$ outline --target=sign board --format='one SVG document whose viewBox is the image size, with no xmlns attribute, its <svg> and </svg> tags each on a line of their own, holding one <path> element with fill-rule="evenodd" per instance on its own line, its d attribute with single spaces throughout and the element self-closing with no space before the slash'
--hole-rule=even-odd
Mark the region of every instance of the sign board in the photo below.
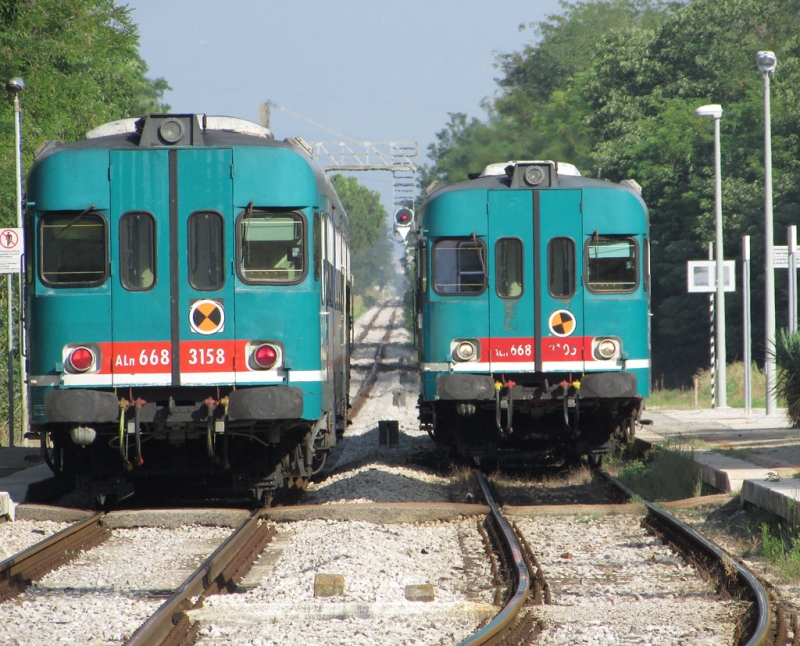
<svg viewBox="0 0 800 646">
<path fill-rule="evenodd" d="M 23 254 L 23 228 L 7 228 L 0 230 L 0 273 L 5 274 L 20 273 L 21 269 L 21 261 Z"/>
<path fill-rule="evenodd" d="M 687 266 L 687 286 L 688 292 L 711 293 L 716 292 L 716 261 L 710 260 L 702 261 L 688 261 Z M 723 279 L 724 291 L 728 292 L 732 292 L 736 291 L 735 280 L 735 261 L 723 261 Z"/>
<path fill-rule="evenodd" d="M 773 269 L 789 269 L 789 260 L 788 245 L 773 245 Z"/>
</svg>

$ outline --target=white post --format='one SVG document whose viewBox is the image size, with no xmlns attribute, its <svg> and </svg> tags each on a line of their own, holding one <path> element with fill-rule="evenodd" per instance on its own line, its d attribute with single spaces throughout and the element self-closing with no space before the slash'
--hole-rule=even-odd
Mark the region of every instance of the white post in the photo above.
<svg viewBox="0 0 800 646">
<path fill-rule="evenodd" d="M 24 266 L 20 266 L 18 277 L 19 309 L 19 332 L 20 350 L 19 354 L 20 366 L 21 409 L 20 419 L 21 433 L 23 443 L 28 430 L 28 408 L 26 362 L 26 343 L 24 321 L 24 282 L 23 278 Z M 21 126 L 21 113 L 18 90 L 13 93 L 13 107 L 15 118 L 16 195 L 17 228 L 22 229 L 23 225 L 22 204 L 23 198 L 22 157 Z M 11 83 L 16 82 L 15 86 L 23 90 L 24 84 L 21 79 L 14 79 Z M 13 351 L 9 346 L 9 352 Z"/>
<path fill-rule="evenodd" d="M 750 235 L 745 235 L 742 239 L 742 246 L 743 272 L 742 276 L 743 290 L 743 327 L 744 347 L 743 351 L 744 373 L 744 398 L 745 412 L 746 416 L 750 416 L 752 409 L 752 384 L 751 331 L 750 274 Z"/>
<path fill-rule="evenodd" d="M 774 53 L 767 51 L 760 51 L 756 57 L 759 71 L 764 75 L 764 110 L 765 114 L 764 127 L 765 221 L 765 345 L 766 355 L 765 366 L 766 388 L 766 415 L 777 413 L 776 376 L 776 367 L 774 354 L 776 329 L 775 314 L 775 292 L 773 258 L 773 211 L 770 96 L 770 75 L 774 70 L 777 62 Z"/>
<path fill-rule="evenodd" d="M 790 334 L 797 332 L 798 325 L 797 314 L 798 297 L 797 290 L 797 275 L 796 271 L 797 267 L 797 248 L 796 225 L 790 225 L 787 232 L 788 252 L 788 327 Z"/>
</svg>

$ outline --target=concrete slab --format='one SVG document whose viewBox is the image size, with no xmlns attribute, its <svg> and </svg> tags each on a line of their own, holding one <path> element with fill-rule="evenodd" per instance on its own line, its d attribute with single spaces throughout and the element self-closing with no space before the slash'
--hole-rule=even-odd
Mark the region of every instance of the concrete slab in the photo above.
<svg viewBox="0 0 800 646">
<path fill-rule="evenodd" d="M 792 428 L 784 409 L 768 417 L 763 409 L 756 409 L 746 416 L 743 409 L 726 408 L 682 411 L 668 410 L 646 410 L 644 417 L 652 419 L 653 424 L 637 431 L 637 439 L 652 444 L 671 442 L 690 446 L 692 458 L 698 463 L 704 482 L 724 492 L 739 493 L 742 501 L 767 510 L 793 523 L 800 521 L 800 480 L 795 477 L 800 474 L 800 430 Z"/>
</svg>

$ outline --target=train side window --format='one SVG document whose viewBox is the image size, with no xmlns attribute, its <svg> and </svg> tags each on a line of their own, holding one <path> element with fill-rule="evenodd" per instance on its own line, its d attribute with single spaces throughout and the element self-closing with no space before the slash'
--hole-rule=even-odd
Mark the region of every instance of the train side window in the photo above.
<svg viewBox="0 0 800 646">
<path fill-rule="evenodd" d="M 225 277 L 224 267 L 225 259 L 223 218 L 219 213 L 211 211 L 200 211 L 191 214 L 188 220 L 188 265 L 189 283 L 195 290 L 206 291 L 218 290 L 224 285 Z"/>
<path fill-rule="evenodd" d="M 239 275 L 246 283 L 270 284 L 298 283 L 303 279 L 306 269 L 306 254 L 304 217 L 297 212 L 273 211 L 258 209 L 249 209 L 240 216 L 238 224 L 239 258 Z"/>
<path fill-rule="evenodd" d="M 119 222 L 119 246 L 120 282 L 125 289 L 131 291 L 147 291 L 154 287 L 156 280 L 155 218 L 151 213 L 135 211 L 123 214 Z"/>
<path fill-rule="evenodd" d="M 461 239 L 445 239 L 437 241 L 433 247 L 433 287 L 436 292 L 443 295 L 464 294 L 478 294 L 484 291 L 486 284 L 486 277 L 485 260 L 486 256 L 485 247 L 482 241 L 475 239 L 463 238 Z"/>
<path fill-rule="evenodd" d="M 638 283 L 638 274 L 637 245 L 633 238 L 625 236 L 602 236 L 595 233 L 590 237 L 586 247 L 587 263 L 587 286 L 589 291 L 598 293 L 623 292 L 631 292 L 635 290 Z"/>
<path fill-rule="evenodd" d="M 99 212 L 87 210 L 83 211 L 55 212 L 45 213 L 40 220 L 39 231 L 39 275 L 43 284 L 53 287 L 87 287 L 102 285 L 108 277 L 107 221 Z"/>
<path fill-rule="evenodd" d="M 320 212 L 315 212 L 313 220 L 313 255 L 314 277 L 316 281 L 320 281 L 321 273 L 322 240 L 322 228 Z"/>
<path fill-rule="evenodd" d="M 496 290 L 499 297 L 513 299 L 521 297 L 523 290 L 523 245 L 521 240 L 517 238 L 498 238 L 495 247 L 495 256 Z"/>
<path fill-rule="evenodd" d="M 569 238 L 560 237 L 551 239 L 548 243 L 547 255 L 548 287 L 550 295 L 556 298 L 571 298 L 576 292 L 576 263 L 575 242 Z"/>
</svg>

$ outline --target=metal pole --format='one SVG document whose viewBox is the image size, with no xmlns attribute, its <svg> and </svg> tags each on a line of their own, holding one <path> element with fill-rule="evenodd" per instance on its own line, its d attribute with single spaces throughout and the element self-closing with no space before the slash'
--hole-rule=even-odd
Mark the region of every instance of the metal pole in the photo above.
<svg viewBox="0 0 800 646">
<path fill-rule="evenodd" d="M 716 342 L 717 350 L 716 354 L 718 367 L 717 371 L 718 407 L 727 407 L 726 386 L 726 353 L 725 320 L 724 273 L 724 254 L 722 216 L 721 176 L 720 127 L 720 118 L 714 118 L 715 156 L 715 206 L 716 238 Z"/>
<path fill-rule="evenodd" d="M 26 350 L 24 322 L 24 304 L 23 275 L 24 267 L 21 265 L 18 277 L 19 311 L 19 336 L 20 342 L 19 347 L 21 402 L 21 408 L 20 423 L 23 442 L 28 430 L 28 408 L 26 362 Z M 15 92 L 13 98 L 13 107 L 15 118 L 16 188 L 16 201 L 17 227 L 22 230 L 23 226 L 22 204 L 23 200 L 22 168 L 21 114 L 19 98 L 19 92 Z"/>
<path fill-rule="evenodd" d="M 796 225 L 789 225 L 787 235 L 788 243 L 788 327 L 791 334 L 796 333 L 798 325 L 797 314 L 797 305 L 798 301 L 797 286 L 797 276 L 796 272 L 797 266 L 797 248 Z"/>
<path fill-rule="evenodd" d="M 9 443 L 10 448 L 15 446 L 14 437 L 14 429 L 15 425 L 14 414 L 14 378 L 13 355 L 13 325 L 14 321 L 13 314 L 13 284 L 11 274 L 7 274 L 7 291 L 8 305 L 7 320 L 8 342 L 7 364 L 8 374 L 8 401 L 9 409 L 8 413 Z"/>
<path fill-rule="evenodd" d="M 776 328 L 775 313 L 775 291 L 773 261 L 773 210 L 772 177 L 771 125 L 770 90 L 770 74 L 775 68 L 775 56 L 770 60 L 762 55 L 771 54 L 768 52 L 759 52 L 757 60 L 764 77 L 764 110 L 765 114 L 764 131 L 765 203 L 765 339 L 766 415 L 777 413 L 776 376 L 776 366 L 774 353 Z"/>
<path fill-rule="evenodd" d="M 750 235 L 745 235 L 742 239 L 743 279 L 743 327 L 744 347 L 743 351 L 744 373 L 744 403 L 746 416 L 750 416 L 752 409 L 752 389 L 751 324 L 750 281 Z"/>
</svg>

